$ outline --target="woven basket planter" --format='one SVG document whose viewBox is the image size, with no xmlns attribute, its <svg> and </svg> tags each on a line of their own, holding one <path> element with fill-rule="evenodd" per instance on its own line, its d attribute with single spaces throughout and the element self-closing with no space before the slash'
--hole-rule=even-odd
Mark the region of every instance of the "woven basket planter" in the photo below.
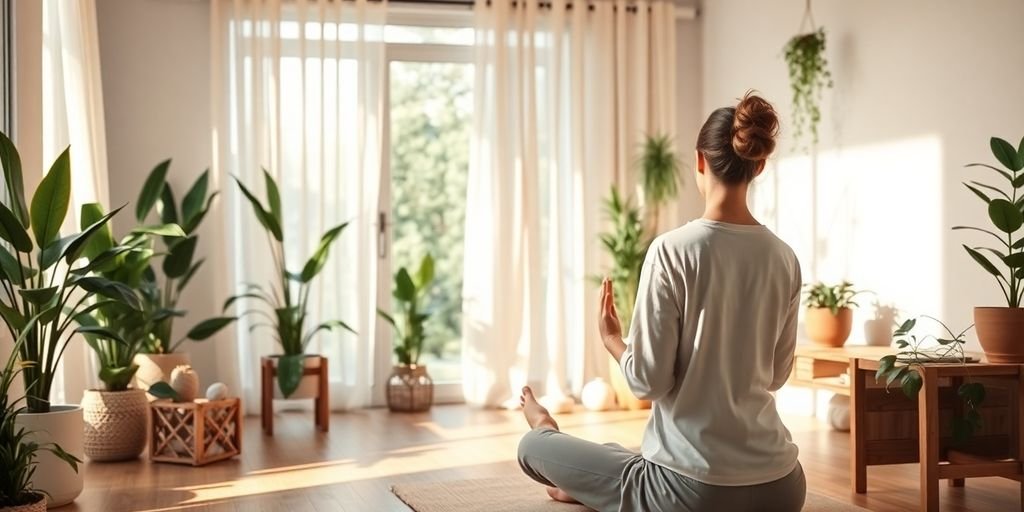
<svg viewBox="0 0 1024 512">
<path fill-rule="evenodd" d="M 102 391 L 90 390 L 85 392 L 82 403 L 84 411 L 85 427 L 84 446 L 86 455 L 94 461 L 119 461 L 136 459 L 146 448 L 148 403 L 146 392 L 140 389 L 131 389 L 126 391 Z"/>
<path fill-rule="evenodd" d="M 3 507 L 0 507 L 0 512 L 44 512 L 47 510 L 46 497 L 40 494 L 36 494 L 37 499 L 34 503 L 23 505 Z"/>
<path fill-rule="evenodd" d="M 432 380 L 428 374 L 426 366 L 422 365 L 398 365 L 393 367 L 393 372 L 388 381 L 387 390 L 387 401 L 389 409 L 394 412 L 420 412 L 429 410 L 432 405 L 434 386 Z"/>
<path fill-rule="evenodd" d="M 0 507 L 0 512 L 46 512 L 46 497 L 37 493 L 36 496 L 37 498 L 35 503 L 31 503 L 28 505 L 16 505 L 12 507 Z"/>
</svg>

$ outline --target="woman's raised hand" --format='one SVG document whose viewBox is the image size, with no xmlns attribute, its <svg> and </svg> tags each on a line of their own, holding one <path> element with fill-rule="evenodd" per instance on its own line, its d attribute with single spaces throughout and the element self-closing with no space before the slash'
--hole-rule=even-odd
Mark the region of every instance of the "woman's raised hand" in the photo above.
<svg viewBox="0 0 1024 512">
<path fill-rule="evenodd" d="M 622 336 L 622 330 L 620 321 L 616 310 L 614 292 L 611 280 L 605 277 L 602 283 L 601 302 L 599 317 L 599 329 L 602 340 L 606 346 L 611 339 L 621 342 Z"/>
</svg>

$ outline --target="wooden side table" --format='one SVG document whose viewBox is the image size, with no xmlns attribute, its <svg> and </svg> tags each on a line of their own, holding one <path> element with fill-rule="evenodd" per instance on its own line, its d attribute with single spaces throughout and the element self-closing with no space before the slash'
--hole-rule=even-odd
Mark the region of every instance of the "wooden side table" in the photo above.
<svg viewBox="0 0 1024 512">
<path fill-rule="evenodd" d="M 313 368 L 304 368 L 303 376 L 314 375 L 318 380 L 318 392 L 314 403 L 315 424 L 319 431 L 325 432 L 329 431 L 329 394 L 328 361 L 326 357 L 320 356 L 308 356 L 320 358 L 320 366 Z M 273 359 L 269 357 L 261 357 L 261 419 L 264 435 L 273 436 L 273 406 L 275 378 L 277 374 Z"/>
<path fill-rule="evenodd" d="M 918 370 L 922 378 L 922 387 L 916 400 L 908 399 L 896 385 L 888 391 L 875 384 L 875 374 L 879 366 L 877 359 L 851 359 L 851 484 L 856 493 L 866 493 L 866 468 L 870 465 L 920 463 L 921 511 L 938 512 L 938 480 L 947 478 L 952 486 L 963 486 L 965 478 L 995 476 L 1022 480 L 1024 454 L 1024 408 L 1021 403 L 1024 393 L 1024 365 L 997 365 L 985 363 L 927 365 Z M 962 400 L 957 394 L 957 387 L 966 380 L 984 382 L 987 391 L 985 401 L 981 408 L 982 426 L 968 441 L 954 450 L 951 446 L 950 425 L 952 415 L 962 412 Z M 1021 494 L 1024 511 L 1024 482 L 1022 482 Z"/>
</svg>

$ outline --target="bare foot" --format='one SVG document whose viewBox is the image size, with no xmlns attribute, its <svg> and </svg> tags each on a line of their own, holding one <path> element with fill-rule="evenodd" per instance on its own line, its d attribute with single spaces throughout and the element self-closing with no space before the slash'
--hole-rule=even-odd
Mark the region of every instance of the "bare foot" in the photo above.
<svg viewBox="0 0 1024 512">
<path fill-rule="evenodd" d="M 547 487 L 546 489 L 548 494 L 552 499 L 560 502 L 571 503 L 579 503 L 579 502 L 560 489 L 556 487 Z"/>
<path fill-rule="evenodd" d="M 555 430 L 559 430 L 558 425 L 545 408 L 538 403 L 530 387 L 527 386 L 522 389 L 522 394 L 520 398 L 520 403 L 523 408 L 523 412 L 526 419 L 531 428 L 545 427 L 549 427 Z"/>
</svg>

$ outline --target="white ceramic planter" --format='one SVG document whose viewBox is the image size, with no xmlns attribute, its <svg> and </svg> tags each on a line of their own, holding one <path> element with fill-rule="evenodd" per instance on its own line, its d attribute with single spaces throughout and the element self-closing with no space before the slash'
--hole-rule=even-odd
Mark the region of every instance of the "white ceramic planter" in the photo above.
<svg viewBox="0 0 1024 512">
<path fill-rule="evenodd" d="M 171 373 L 176 366 L 191 364 L 190 354 L 186 353 L 171 353 L 167 354 L 137 354 L 133 361 L 139 368 L 133 381 L 133 388 L 148 390 L 152 384 L 162 381 L 170 382 Z"/>
<path fill-rule="evenodd" d="M 146 392 L 139 389 L 130 389 L 123 391 L 104 391 L 90 390 L 86 391 L 82 401 L 85 423 L 84 446 L 86 455 L 93 461 L 120 461 L 138 458 L 146 446 L 148 402 Z"/>
<path fill-rule="evenodd" d="M 304 375 L 296 390 L 287 399 L 309 399 L 316 398 L 319 394 L 319 388 L 318 375 Z M 304 368 L 320 368 L 321 359 L 318 355 L 307 355 L 304 361 Z M 281 392 L 279 383 L 275 379 L 274 386 L 274 399 L 285 399 Z M 271 356 L 276 371 L 280 356 Z"/>
<path fill-rule="evenodd" d="M 54 405 L 49 413 L 19 413 L 16 423 L 30 432 L 29 438 L 38 443 L 56 443 L 67 452 L 81 460 L 85 458 L 83 442 L 84 426 L 83 409 L 76 405 Z M 51 508 L 70 503 L 81 494 L 83 487 L 83 477 L 84 465 L 80 464 L 78 473 L 68 464 L 47 451 L 40 451 L 37 455 L 37 464 L 32 483 L 35 489 L 44 492 L 49 495 L 48 504 Z"/>
</svg>

